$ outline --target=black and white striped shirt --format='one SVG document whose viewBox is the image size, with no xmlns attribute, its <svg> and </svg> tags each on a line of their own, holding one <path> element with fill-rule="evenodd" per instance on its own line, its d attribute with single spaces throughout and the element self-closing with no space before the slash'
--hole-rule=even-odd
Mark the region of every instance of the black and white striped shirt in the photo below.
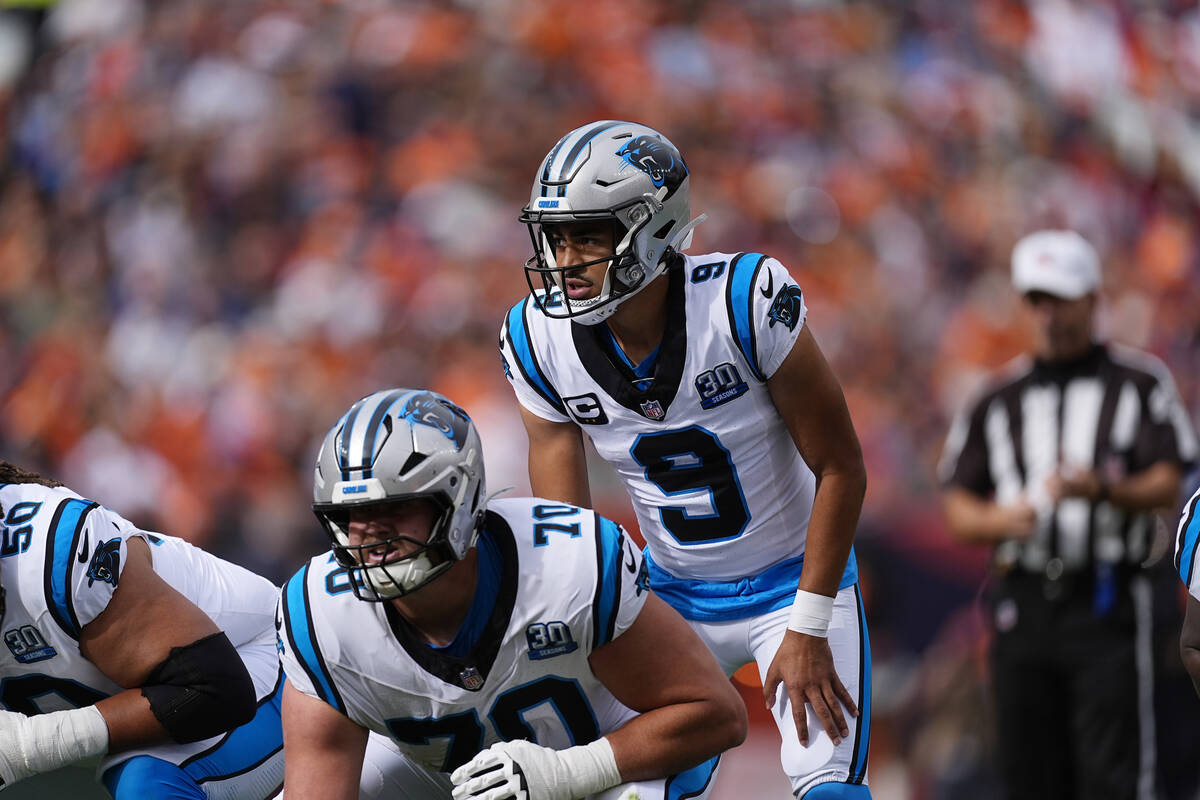
<svg viewBox="0 0 1200 800">
<path fill-rule="evenodd" d="M 1123 511 L 1106 502 L 1093 503 L 1085 498 L 1067 498 L 1054 505 L 1047 493 L 1047 480 L 1064 466 L 1096 470 L 1102 479 L 1110 483 L 1164 461 L 1187 467 L 1197 456 L 1197 438 L 1168 370 L 1155 356 L 1111 343 L 1094 346 L 1085 356 L 1071 362 L 1049 363 L 1022 357 L 1011 363 L 979 399 L 958 416 L 948 435 L 938 473 L 943 485 L 959 487 L 1002 504 L 1024 498 L 1039 512 L 1036 533 L 1025 542 L 1005 541 L 996 548 L 997 564 L 1041 572 L 1052 559 L 1059 559 L 1064 572 L 1089 569 L 1095 562 L 1137 564 L 1146 558 L 1153 528 L 1150 514 Z"/>
</svg>

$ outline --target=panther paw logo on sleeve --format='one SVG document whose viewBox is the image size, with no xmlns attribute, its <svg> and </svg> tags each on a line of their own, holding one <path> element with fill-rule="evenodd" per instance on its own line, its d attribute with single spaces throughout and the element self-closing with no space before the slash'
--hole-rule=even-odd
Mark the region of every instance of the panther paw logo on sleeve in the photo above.
<svg viewBox="0 0 1200 800">
<path fill-rule="evenodd" d="M 776 322 L 782 323 L 790 330 L 795 330 L 796 326 L 799 321 L 802 304 L 802 293 L 798 286 L 788 284 L 780 289 L 773 302 L 768 312 L 769 326 L 773 328 Z"/>
<path fill-rule="evenodd" d="M 97 581 L 108 583 L 115 587 L 117 585 L 119 573 L 121 539 L 116 537 L 97 546 L 87 571 L 89 589 Z"/>
</svg>

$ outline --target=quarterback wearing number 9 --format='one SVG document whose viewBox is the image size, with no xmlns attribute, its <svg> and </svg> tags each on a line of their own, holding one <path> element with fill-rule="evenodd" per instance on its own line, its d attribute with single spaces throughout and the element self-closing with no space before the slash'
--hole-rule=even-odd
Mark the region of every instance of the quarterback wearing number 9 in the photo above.
<svg viewBox="0 0 1200 800">
<path fill-rule="evenodd" d="M 620 527 L 585 508 L 530 498 L 488 500 L 479 435 L 467 414 L 447 399 L 429 391 L 397 389 L 375 393 L 355 403 L 328 433 L 317 457 L 313 509 L 332 541 L 332 551 L 313 558 L 283 587 L 277 621 L 287 682 L 284 689 L 285 797 L 308 798 L 404 797 L 413 800 L 568 800 L 585 797 L 659 799 L 709 796 L 719 753 L 743 741 L 748 723 L 739 698 L 697 636 L 677 614 L 648 590 L 641 555 Z"/>
<path fill-rule="evenodd" d="M 517 395 L 529 440 L 529 476 L 534 494 L 577 505 L 591 504 L 582 432 L 620 476 L 630 496 L 645 540 L 651 588 L 690 621 L 727 673 L 756 661 L 766 700 L 782 735 L 781 761 L 796 797 L 866 799 L 870 695 L 870 657 L 852 544 L 867 481 L 861 451 L 841 390 L 808 325 L 805 296 L 782 263 L 760 252 L 684 254 L 699 218 L 691 218 L 689 169 L 676 147 L 659 132 L 640 124 L 609 120 L 587 124 L 564 135 L 542 160 L 520 220 L 528 226 L 534 251 L 525 268 L 531 293 L 509 310 L 500 337 L 503 367 Z"/>
</svg>

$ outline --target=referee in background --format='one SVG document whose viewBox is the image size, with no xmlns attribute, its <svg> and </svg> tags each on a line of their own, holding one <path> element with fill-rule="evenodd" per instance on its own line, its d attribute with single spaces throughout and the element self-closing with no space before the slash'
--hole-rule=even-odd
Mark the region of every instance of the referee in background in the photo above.
<svg viewBox="0 0 1200 800">
<path fill-rule="evenodd" d="M 1093 247 L 1074 231 L 1046 230 L 1027 235 L 1012 253 L 1013 286 L 1023 297 L 1035 327 L 1033 353 L 1008 365 L 955 421 L 947 438 L 940 468 L 944 509 L 950 532 L 963 541 L 993 545 L 992 663 L 1001 772 L 1009 798 L 1148 798 L 1156 796 L 1152 670 L 1150 584 L 1141 572 L 1155 527 L 1150 511 L 1177 505 L 1183 475 L 1197 455 L 1197 439 L 1170 375 L 1161 361 L 1146 353 L 1094 340 L 1094 321 L 1100 277 L 1100 262 Z"/>
</svg>

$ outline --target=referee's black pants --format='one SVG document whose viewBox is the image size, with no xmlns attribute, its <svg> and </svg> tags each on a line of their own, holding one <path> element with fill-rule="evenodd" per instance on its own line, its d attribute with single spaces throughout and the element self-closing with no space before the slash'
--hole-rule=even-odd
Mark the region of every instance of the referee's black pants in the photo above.
<svg viewBox="0 0 1200 800">
<path fill-rule="evenodd" d="M 1040 800 L 1077 798 L 1127 800 L 1155 797 L 1150 592 L 1145 577 L 1118 580 L 1105 613 L 1097 613 L 1097 595 L 1093 580 L 1065 578 L 1048 587 L 1043 577 L 1012 572 L 999 581 L 993 604 L 994 639 L 992 661 L 1001 775 L 1012 800 Z"/>
</svg>

